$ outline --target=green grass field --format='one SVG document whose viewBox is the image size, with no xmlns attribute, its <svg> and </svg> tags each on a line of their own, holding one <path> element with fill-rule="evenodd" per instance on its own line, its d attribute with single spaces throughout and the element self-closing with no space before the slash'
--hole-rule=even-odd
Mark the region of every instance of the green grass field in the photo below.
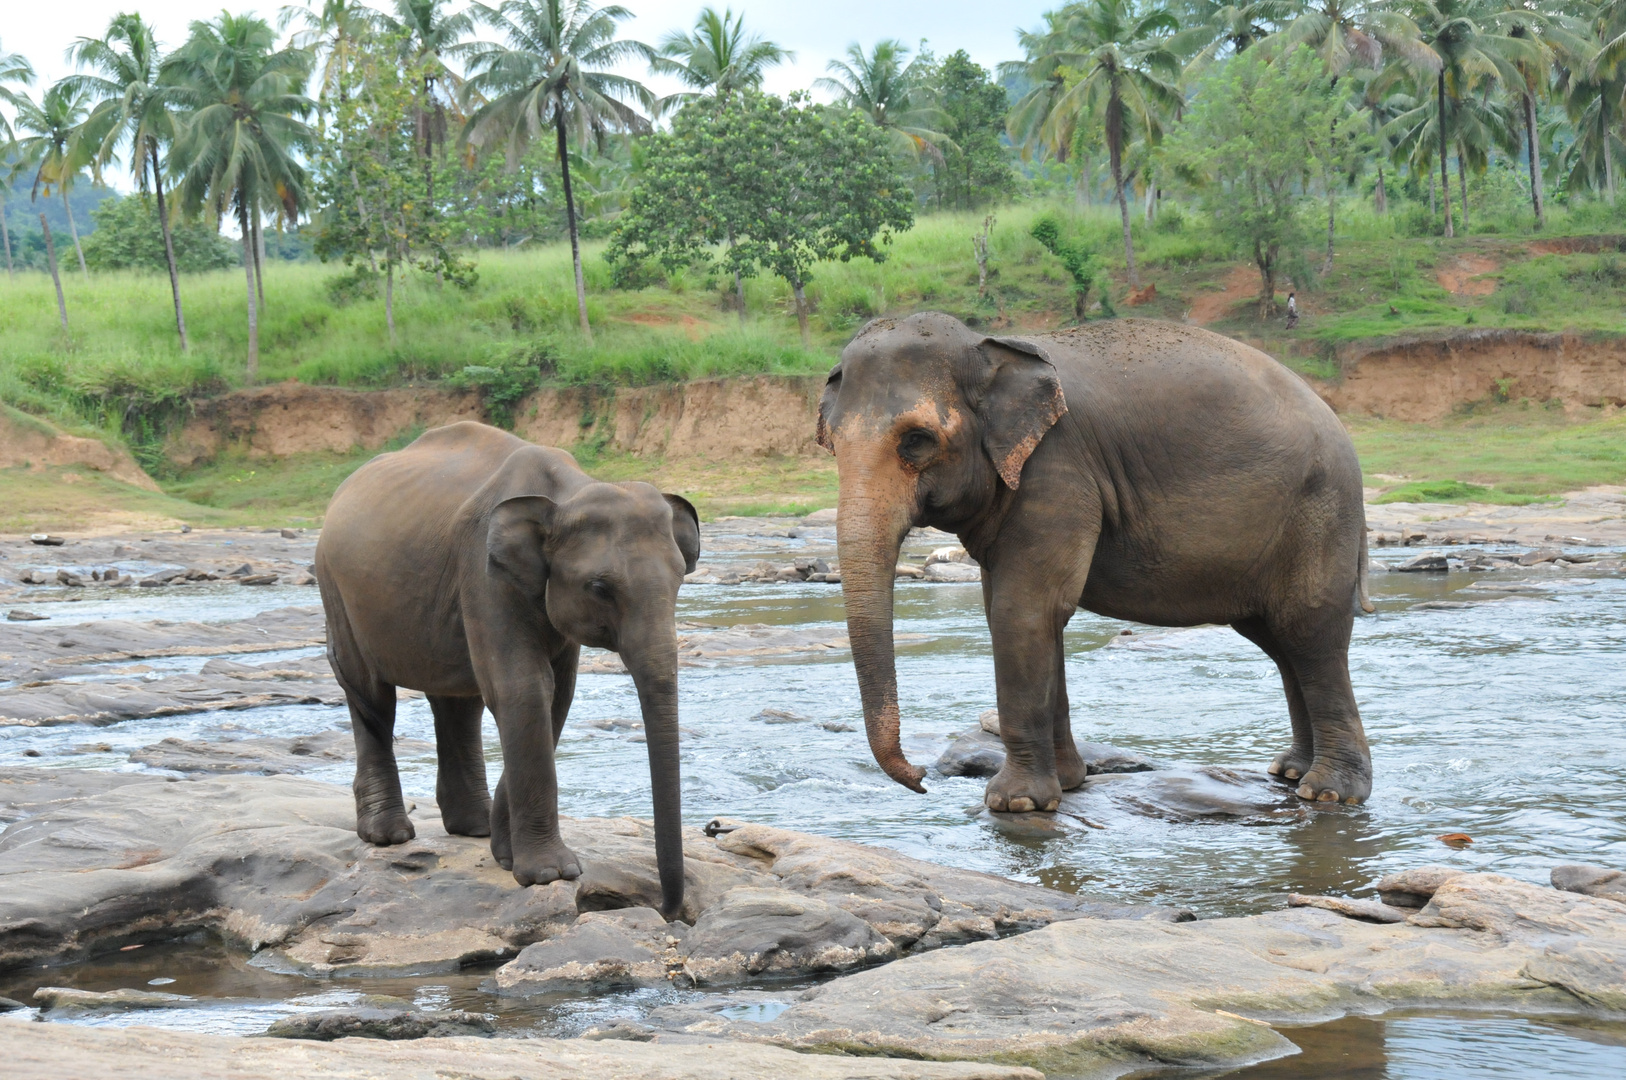
<svg viewBox="0 0 1626 1080">
<path fill-rule="evenodd" d="M 1559 209 L 1542 235 L 1479 234 L 1452 241 L 1406 236 L 1406 215 L 1380 217 L 1353 200 L 1342 208 L 1335 268 L 1322 278 L 1319 249 L 1296 256 L 1304 321 L 1292 332 L 1256 313 L 1257 276 L 1188 209 L 1135 225 L 1142 282 L 1158 286 L 1150 303 L 1129 308 L 1117 216 L 1110 207 L 1021 205 L 997 211 L 987 296 L 979 296 L 971 242 L 981 215 L 928 215 L 893 243 L 888 261 L 820 265 L 807 291 L 814 308 L 812 349 L 801 348 L 788 289 L 774 278 L 748 280 L 746 323 L 731 309 L 731 282 L 694 269 L 638 290 L 615 289 L 596 243 L 585 248 L 593 345 L 578 334 L 567 247 L 478 252 L 479 282 L 466 293 L 413 271 L 397 285 L 395 343 L 387 339 L 382 298 L 343 299 L 330 287 L 344 267 L 287 263 L 268 266 L 260 380 L 374 387 L 455 377 L 470 365 L 516 371 L 521 381 L 632 385 L 717 375 L 822 372 L 856 329 L 873 316 L 936 308 L 976 324 L 1031 332 L 1055 328 L 1072 316 L 1071 286 L 1060 264 L 1028 234 L 1039 212 L 1059 212 L 1073 234 L 1093 241 L 1121 313 L 1179 320 L 1198 312 L 1211 328 L 1258 344 L 1301 372 L 1336 376 L 1338 349 L 1351 342 L 1489 327 L 1619 333 L 1626 294 L 1626 207 Z M 71 330 L 60 330 L 50 278 L 36 273 L 0 281 L 0 400 L 78 431 L 128 443 L 165 485 L 167 497 L 140 495 L 141 512 L 205 523 L 306 523 L 319 518 L 329 492 L 369 454 L 313 455 L 271 463 L 230 457 L 178 472 L 158 458 L 164 430 L 185 416 L 189 400 L 245 385 L 245 282 L 239 271 L 183 277 L 183 294 L 193 349 L 183 355 L 175 340 L 166 278 L 148 273 L 64 274 Z M 1399 496 L 1522 500 L 1597 483 L 1626 483 L 1626 425 L 1618 418 L 1587 421 L 1540 409 L 1488 405 L 1435 425 L 1351 420 L 1371 483 Z M 775 510 L 799 512 L 834 503 L 834 472 L 827 461 L 715 465 L 592 457 L 590 467 L 610 480 L 644 475 L 691 496 L 707 515 Z M 8 469 L 4 487 L 18 490 L 3 527 L 44 520 L 53 484 Z M 54 487 L 89 495 L 103 481 L 85 476 Z M 95 508 L 77 495 L 61 504 L 70 518 Z"/>
</svg>

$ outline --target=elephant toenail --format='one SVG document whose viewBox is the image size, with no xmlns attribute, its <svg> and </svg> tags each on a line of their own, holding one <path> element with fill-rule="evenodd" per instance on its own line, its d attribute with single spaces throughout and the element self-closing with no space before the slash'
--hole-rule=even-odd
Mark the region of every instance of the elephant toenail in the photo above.
<svg viewBox="0 0 1626 1080">
<path fill-rule="evenodd" d="M 1298 770 L 1290 768 L 1286 770 L 1285 775 L 1289 780 L 1299 779 L 1300 775 Z"/>
<path fill-rule="evenodd" d="M 1271 775 L 1279 775 L 1283 772 L 1279 763 L 1274 762 L 1267 766 L 1267 772 Z"/>
<path fill-rule="evenodd" d="M 1317 801 L 1326 802 L 1337 802 L 1341 800 L 1338 792 L 1329 789 L 1321 792 L 1317 797 Z"/>
<path fill-rule="evenodd" d="M 1053 812 L 1059 807 L 1059 798 L 1057 799 L 1053 799 L 1048 802 L 1044 808 L 1046 812 Z"/>
<path fill-rule="evenodd" d="M 1033 800 L 1027 797 L 1017 797 L 1009 800 L 1008 809 L 1012 812 L 1031 812 L 1035 807 Z"/>
<path fill-rule="evenodd" d="M 1353 806 L 1361 804 L 1361 800 L 1356 797 L 1352 796 L 1344 800 L 1347 805 L 1351 805 Z"/>
<path fill-rule="evenodd" d="M 1308 800 L 1314 799 L 1316 793 L 1307 783 L 1300 786 L 1296 791 L 1298 797 Z"/>
</svg>

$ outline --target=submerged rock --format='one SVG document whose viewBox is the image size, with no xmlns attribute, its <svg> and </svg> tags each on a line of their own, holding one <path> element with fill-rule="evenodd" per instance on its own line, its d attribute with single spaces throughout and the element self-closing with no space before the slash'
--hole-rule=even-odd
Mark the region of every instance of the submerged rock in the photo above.
<svg viewBox="0 0 1626 1080">
<path fill-rule="evenodd" d="M 943 776 L 991 777 L 1004 765 L 1006 751 L 1000 735 L 997 710 L 986 710 L 979 718 L 979 726 L 957 736 L 935 763 L 936 770 Z M 1136 754 L 1102 743 L 1085 742 L 1076 744 L 1089 775 L 1151 771 L 1158 767 L 1153 762 Z"/>
<path fill-rule="evenodd" d="M 353 1009 L 302 1013 L 275 1022 L 263 1033 L 265 1037 L 327 1041 L 344 1038 L 363 1038 L 395 1041 L 462 1036 L 489 1036 L 495 1034 L 495 1023 L 484 1015 L 457 1010 L 426 1012 L 409 1009 L 361 1007 Z"/>
<path fill-rule="evenodd" d="M 813 897 L 780 889 L 746 887 L 732 890 L 702 915 L 680 944 L 683 974 L 696 985 L 738 982 L 757 976 L 795 976 L 847 970 L 896 957 L 897 948 L 870 924 L 847 910 Z"/>
<path fill-rule="evenodd" d="M 164 1009 L 190 1006 L 196 1004 L 195 998 L 184 995 L 126 988 L 102 992 L 60 987 L 39 987 L 32 996 L 42 1010 L 80 1009 L 85 1010 L 121 1010 Z"/>
<path fill-rule="evenodd" d="M 669 973 L 682 964 L 676 948 L 689 927 L 679 921 L 669 925 L 653 908 L 637 907 L 615 911 L 583 913 L 566 931 L 529 946 L 488 981 L 487 988 L 504 995 L 528 995 L 566 989 L 578 990 L 665 984 Z"/>
<path fill-rule="evenodd" d="M 1551 881 L 1553 886 L 1558 889 L 1626 904 L 1626 872 L 1602 867 L 1580 864 L 1570 864 L 1556 867 L 1551 871 Z"/>
</svg>

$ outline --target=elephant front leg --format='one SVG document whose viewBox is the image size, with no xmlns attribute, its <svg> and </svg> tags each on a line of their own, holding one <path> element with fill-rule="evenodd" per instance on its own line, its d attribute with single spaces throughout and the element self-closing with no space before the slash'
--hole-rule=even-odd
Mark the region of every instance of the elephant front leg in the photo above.
<svg viewBox="0 0 1626 1080">
<path fill-rule="evenodd" d="M 1070 726 L 1058 730 L 1057 719 L 1067 708 L 1064 683 L 1060 673 L 1061 632 L 1066 620 L 1021 604 L 1001 605 L 997 600 L 990 612 L 1001 737 L 1006 749 L 1006 762 L 986 786 L 985 803 L 989 809 L 1002 812 L 1051 811 L 1057 809 L 1064 786 L 1063 769 L 1068 787 L 1082 783 L 1084 768 L 1072 743 Z M 1058 743 L 1064 734 L 1069 752 L 1058 756 Z"/>
<path fill-rule="evenodd" d="M 515 880 L 522 886 L 580 877 L 580 860 L 564 843 L 559 833 L 553 728 L 551 720 L 551 687 L 536 686 L 518 695 L 504 695 L 493 708 L 504 754 L 504 767 L 492 816 L 492 848 L 494 857 L 513 873 Z"/>
<path fill-rule="evenodd" d="M 372 845 L 389 846 L 404 843 L 415 838 L 415 829 L 407 814 L 402 795 L 397 763 L 393 752 L 393 735 L 396 707 L 395 686 L 374 682 L 361 684 L 346 679 L 340 681 L 347 697 L 357 755 L 354 789 L 358 837 Z"/>
<path fill-rule="evenodd" d="M 485 704 L 479 697 L 446 697 L 431 695 L 427 697 L 434 717 L 438 763 L 436 793 L 444 827 L 449 834 L 476 837 L 488 836 L 491 830 L 492 802 L 487 790 L 485 757 L 481 737 L 481 720 Z"/>
</svg>

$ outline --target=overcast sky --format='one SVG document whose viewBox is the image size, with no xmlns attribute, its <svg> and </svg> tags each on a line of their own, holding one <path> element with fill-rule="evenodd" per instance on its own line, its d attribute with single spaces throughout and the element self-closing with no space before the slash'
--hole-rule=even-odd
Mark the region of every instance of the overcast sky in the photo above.
<svg viewBox="0 0 1626 1080">
<path fill-rule="evenodd" d="M 735 0 L 731 8 L 746 15 L 747 28 L 797 52 L 796 62 L 769 73 L 766 87 L 777 94 L 806 87 L 854 40 L 868 46 L 879 38 L 897 37 L 913 48 L 925 37 L 940 56 L 962 48 L 986 68 L 1017 55 L 1016 28 L 1038 26 L 1042 12 L 1058 5 L 1061 0 L 1010 0 L 997 6 L 974 0 L 820 0 L 792 3 L 781 0 Z M 235 11 L 252 10 L 273 21 L 282 4 L 240 0 L 104 0 L 3 0 L 7 9 L 0 19 L 0 48 L 25 54 L 33 63 L 45 86 L 71 71 L 62 54 L 77 36 L 100 36 L 115 13 L 137 9 L 153 24 L 166 47 L 181 41 L 191 20 L 214 17 L 224 5 Z M 636 17 L 623 24 L 625 35 L 654 45 L 670 29 L 690 27 L 703 4 L 694 0 L 624 0 Z M 388 8 L 389 0 L 368 0 L 375 7 Z M 651 80 L 657 90 L 671 89 Z"/>
</svg>

